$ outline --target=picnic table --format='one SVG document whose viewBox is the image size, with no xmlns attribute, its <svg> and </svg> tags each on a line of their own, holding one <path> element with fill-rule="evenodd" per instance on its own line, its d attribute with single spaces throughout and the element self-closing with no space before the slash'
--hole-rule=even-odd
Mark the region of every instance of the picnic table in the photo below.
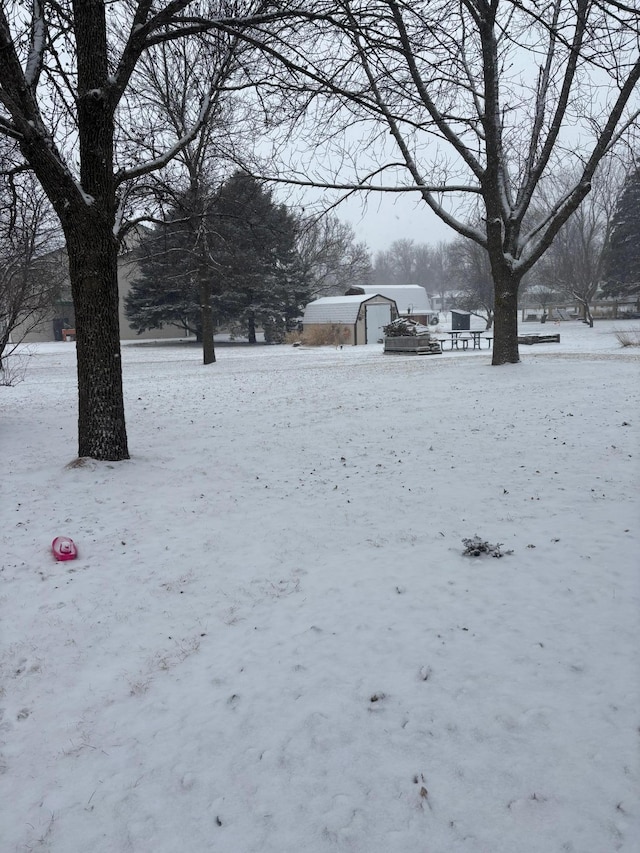
<svg viewBox="0 0 640 853">
<path fill-rule="evenodd" d="M 490 348 L 492 339 L 484 334 L 485 330 L 454 330 L 446 332 L 449 336 L 450 348 L 454 348 L 459 349 L 461 345 L 463 349 L 467 349 L 470 342 L 473 348 L 481 349 L 481 341 L 486 340 L 488 344 L 488 348 Z"/>
</svg>

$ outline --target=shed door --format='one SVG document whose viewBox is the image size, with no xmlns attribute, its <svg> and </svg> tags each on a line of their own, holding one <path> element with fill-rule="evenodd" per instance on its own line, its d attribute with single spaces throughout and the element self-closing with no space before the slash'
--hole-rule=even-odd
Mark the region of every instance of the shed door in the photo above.
<svg viewBox="0 0 640 853">
<path fill-rule="evenodd" d="M 388 325 L 391 321 L 391 304 L 372 304 L 366 306 L 366 344 L 372 344 L 381 341 L 383 337 L 383 326 Z"/>
</svg>

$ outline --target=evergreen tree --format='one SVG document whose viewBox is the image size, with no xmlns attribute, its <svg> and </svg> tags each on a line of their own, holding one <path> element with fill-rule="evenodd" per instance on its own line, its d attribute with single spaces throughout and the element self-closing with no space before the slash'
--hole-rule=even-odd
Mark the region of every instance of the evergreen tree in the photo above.
<svg viewBox="0 0 640 853">
<path fill-rule="evenodd" d="M 184 331 L 196 335 L 200 340 L 201 323 L 195 265 L 191 251 L 193 240 L 179 206 L 172 210 L 166 223 L 157 227 L 144 236 L 136 253 L 140 272 L 125 300 L 125 310 L 131 326 L 138 332 L 162 328 L 166 325 L 173 325 Z"/>
<path fill-rule="evenodd" d="M 139 252 L 140 275 L 126 300 L 127 315 L 133 327 L 140 331 L 172 324 L 201 336 L 201 283 L 206 280 L 216 324 L 233 321 L 241 325 L 250 342 L 256 342 L 256 325 L 264 327 L 266 340 L 276 342 L 283 338 L 287 318 L 297 316 L 309 295 L 302 283 L 301 267 L 296 249 L 297 220 L 285 206 L 274 202 L 271 192 L 255 179 L 243 172 L 236 172 L 219 189 L 202 200 L 197 212 L 187 193 L 174 207 L 166 223 L 158 227 L 142 242 Z"/>
<path fill-rule="evenodd" d="M 606 258 L 606 280 L 602 291 L 607 295 L 640 295 L 640 166 L 630 173 L 625 183 L 616 208 L 609 248 Z"/>
<path fill-rule="evenodd" d="M 214 226 L 216 233 L 214 302 L 225 317 L 233 317 L 243 326 L 250 343 L 256 343 L 256 325 L 263 326 L 267 342 L 276 342 L 283 339 L 287 318 L 298 315 L 308 296 L 301 280 L 299 259 L 296 250 L 297 226 L 296 218 L 284 205 L 275 203 L 271 192 L 247 173 L 237 172 L 221 187 L 213 205 Z"/>
</svg>

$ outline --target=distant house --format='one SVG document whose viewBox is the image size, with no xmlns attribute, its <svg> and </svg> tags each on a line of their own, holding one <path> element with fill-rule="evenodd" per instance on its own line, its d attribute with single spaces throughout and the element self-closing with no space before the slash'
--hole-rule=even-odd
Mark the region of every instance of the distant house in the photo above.
<svg viewBox="0 0 640 853">
<path fill-rule="evenodd" d="M 11 332 L 11 342 L 33 342 L 63 341 L 64 330 L 74 328 L 74 312 L 67 270 L 67 258 L 65 249 L 59 248 L 49 252 L 38 261 L 45 262 L 51 288 L 47 295 L 55 301 L 43 302 L 34 313 L 25 318 L 23 322 L 16 325 Z"/>
<path fill-rule="evenodd" d="M 437 313 L 432 307 L 427 291 L 420 285 L 389 285 L 385 286 L 369 285 L 359 285 L 350 288 L 345 295 L 372 294 L 379 294 L 395 300 L 400 317 L 410 317 L 426 325 Z"/>
<path fill-rule="evenodd" d="M 187 336 L 187 332 L 181 327 L 169 324 L 165 324 L 162 328 L 155 328 L 139 333 L 129 325 L 125 309 L 125 299 L 139 274 L 138 254 L 135 249 L 122 252 L 119 257 L 118 262 L 119 317 L 120 331 L 120 340 L 137 340 L 182 338 Z"/>
<path fill-rule="evenodd" d="M 44 312 L 41 321 L 32 329 L 23 335 L 23 329 L 17 327 L 13 336 L 14 340 L 23 340 L 28 343 L 56 341 L 62 341 L 66 336 L 66 332 L 75 328 L 75 317 L 68 274 L 65 273 L 58 300 L 51 306 L 50 310 Z M 166 325 L 161 329 L 152 329 L 139 334 L 129 324 L 125 310 L 125 300 L 138 274 L 138 262 L 135 244 L 131 249 L 124 249 L 118 257 L 119 320 L 121 340 L 162 339 L 184 337 L 185 331 L 175 326 Z M 50 254 L 52 258 L 67 269 L 66 251 L 61 248 Z"/>
<path fill-rule="evenodd" d="M 383 327 L 399 316 L 398 308 L 394 299 L 377 293 L 371 294 L 361 294 L 338 297 L 322 297 L 310 303 L 304 308 L 303 327 L 305 332 L 313 331 L 314 327 L 331 325 L 338 328 L 341 343 L 351 345 L 378 343 L 383 339 Z"/>
</svg>

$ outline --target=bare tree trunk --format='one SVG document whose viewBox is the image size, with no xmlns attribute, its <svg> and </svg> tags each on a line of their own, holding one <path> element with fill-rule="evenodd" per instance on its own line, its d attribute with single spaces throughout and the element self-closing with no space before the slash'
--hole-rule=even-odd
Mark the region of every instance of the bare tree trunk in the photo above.
<svg viewBox="0 0 640 853">
<path fill-rule="evenodd" d="M 248 321 L 248 342 L 254 345 L 257 341 L 256 334 L 255 318 L 253 314 L 250 314 Z"/>
<path fill-rule="evenodd" d="M 593 328 L 594 322 L 592 314 L 590 308 L 589 302 L 586 298 L 582 303 L 583 314 L 584 322 L 589 325 L 590 328 Z"/>
<path fill-rule="evenodd" d="M 201 279 L 200 284 L 201 328 L 203 355 L 203 364 L 207 365 L 216 362 L 214 342 L 214 328 L 211 305 L 211 296 L 210 287 L 208 281 Z"/>
<path fill-rule="evenodd" d="M 79 443 L 78 456 L 102 460 L 120 460 L 129 458 L 125 422 L 122 386 L 122 370 L 119 331 L 117 265 L 118 246 L 110 226 L 98 215 L 87 217 L 84 225 L 69 228 L 66 233 L 70 275 L 76 318 L 77 364 L 79 396 L 78 423 Z"/>
<path fill-rule="evenodd" d="M 78 66 L 78 97 L 77 101 L 81 184 L 88 196 L 84 206 L 79 205 L 66 217 L 63 211 L 61 219 L 67 242 L 70 276 L 76 320 L 77 362 L 79 390 L 79 455 L 102 460 L 120 460 L 129 458 L 124 413 L 119 325 L 117 265 L 119 247 L 113 231 L 116 207 L 114 173 L 114 110 L 104 87 L 108 72 L 106 24 L 104 4 L 74 3 Z"/>
<path fill-rule="evenodd" d="M 520 279 L 505 270 L 498 272 L 494 271 L 494 279 L 496 287 L 494 319 L 494 340 L 492 365 L 500 365 L 519 362 L 518 337 L 518 311 L 517 302 Z"/>
</svg>

